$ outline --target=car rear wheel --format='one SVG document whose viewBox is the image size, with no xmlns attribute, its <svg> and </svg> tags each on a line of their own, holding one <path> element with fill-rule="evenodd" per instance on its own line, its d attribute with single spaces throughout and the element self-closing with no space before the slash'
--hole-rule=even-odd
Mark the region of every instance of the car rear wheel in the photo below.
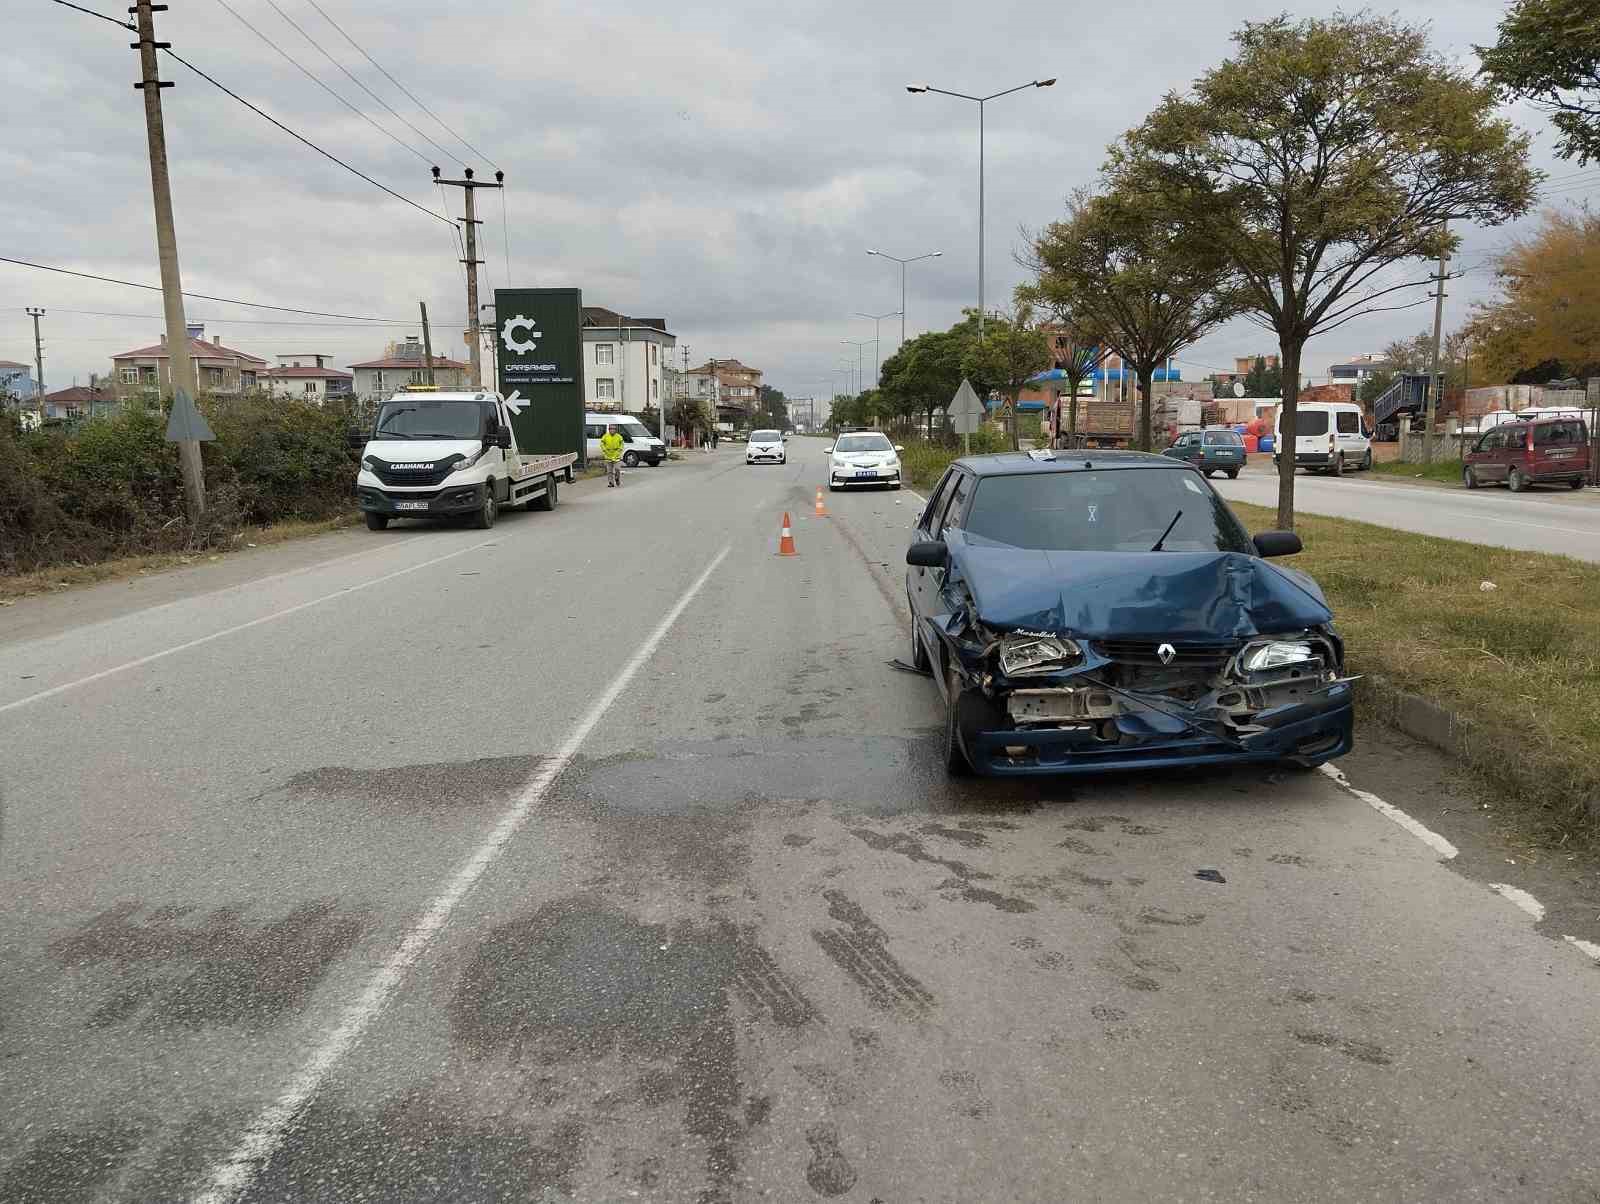
<svg viewBox="0 0 1600 1204">
<path fill-rule="evenodd" d="M 381 531 L 386 530 L 390 520 L 388 516 L 369 511 L 365 515 L 366 527 L 372 531 Z"/>
<path fill-rule="evenodd" d="M 1468 465 L 1463 468 L 1463 484 L 1468 489 L 1475 489 L 1479 488 L 1479 482 L 1473 467 Z"/>
<path fill-rule="evenodd" d="M 1361 465 L 1362 471 L 1370 471 L 1373 466 L 1373 455 L 1370 447 L 1365 454 Z"/>
<path fill-rule="evenodd" d="M 1345 462 L 1343 454 L 1339 453 L 1335 458 L 1332 470 L 1332 475 L 1343 477 L 1345 470 Z"/>
<path fill-rule="evenodd" d="M 638 467 L 639 461 L 639 456 L 631 450 L 624 453 L 622 460 L 624 465 L 630 468 Z"/>
<path fill-rule="evenodd" d="M 952 671 L 949 678 L 944 745 L 944 762 L 947 775 L 954 777 L 965 777 L 971 774 L 972 766 L 960 743 L 958 717 L 959 682 Z"/>
<path fill-rule="evenodd" d="M 1240 470 L 1236 469 L 1227 470 L 1227 477 L 1231 480 L 1235 480 L 1238 478 Z"/>
<path fill-rule="evenodd" d="M 1523 492 L 1527 487 L 1526 479 L 1518 468 L 1513 467 L 1508 473 L 1507 484 L 1511 492 Z"/>
<path fill-rule="evenodd" d="M 1569 481 L 1569 488 L 1576 490 L 1580 489 L 1584 487 L 1585 481 L 1581 478 L 1575 478 Z"/>
</svg>

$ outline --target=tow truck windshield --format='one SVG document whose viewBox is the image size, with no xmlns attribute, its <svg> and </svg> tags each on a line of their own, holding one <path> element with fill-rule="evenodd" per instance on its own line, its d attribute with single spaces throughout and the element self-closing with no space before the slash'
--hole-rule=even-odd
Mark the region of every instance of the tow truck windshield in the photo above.
<svg viewBox="0 0 1600 1204">
<path fill-rule="evenodd" d="M 386 402 L 380 407 L 375 432 L 376 439 L 475 439 L 483 436 L 485 413 L 483 404 L 475 400 L 464 400 L 404 398 Z"/>
</svg>

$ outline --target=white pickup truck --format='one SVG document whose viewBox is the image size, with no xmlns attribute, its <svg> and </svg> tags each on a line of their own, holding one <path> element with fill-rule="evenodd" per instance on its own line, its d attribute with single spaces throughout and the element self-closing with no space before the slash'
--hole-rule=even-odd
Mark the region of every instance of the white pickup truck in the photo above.
<svg viewBox="0 0 1600 1204">
<path fill-rule="evenodd" d="M 448 391 L 428 386 L 410 386 L 380 404 L 372 434 L 364 444 L 356 486 L 358 499 L 369 529 L 383 531 L 392 519 L 468 517 L 478 529 L 492 528 L 500 509 L 532 505 L 534 509 L 553 510 L 558 503 L 558 483 L 573 480 L 577 454 L 530 455 L 519 452 L 505 400 L 490 390 Z"/>
</svg>

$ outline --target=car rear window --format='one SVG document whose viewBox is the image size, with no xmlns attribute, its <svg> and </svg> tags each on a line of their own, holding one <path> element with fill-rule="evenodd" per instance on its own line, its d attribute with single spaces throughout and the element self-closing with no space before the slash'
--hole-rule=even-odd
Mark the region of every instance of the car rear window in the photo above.
<svg viewBox="0 0 1600 1204">
<path fill-rule="evenodd" d="M 1324 410 L 1298 411 L 1295 417 L 1295 428 L 1296 436 L 1314 436 L 1325 435 L 1329 432 L 1328 412 Z"/>
<path fill-rule="evenodd" d="M 1172 523 L 1163 545 L 1165 551 L 1254 551 L 1245 532 L 1221 498 L 1191 472 L 1154 469 L 1127 469 L 1036 473 L 981 478 L 964 526 L 971 539 L 1035 550 L 1150 551 Z"/>
<path fill-rule="evenodd" d="M 1204 443 L 1209 446 L 1241 446 L 1243 442 L 1242 436 L 1238 432 L 1228 431 L 1222 432 L 1205 432 L 1204 437 Z"/>
<path fill-rule="evenodd" d="M 1577 445 L 1586 442 L 1587 438 L 1584 423 L 1577 419 L 1568 419 L 1535 424 L 1533 428 L 1535 446 L 1560 445 Z"/>
</svg>

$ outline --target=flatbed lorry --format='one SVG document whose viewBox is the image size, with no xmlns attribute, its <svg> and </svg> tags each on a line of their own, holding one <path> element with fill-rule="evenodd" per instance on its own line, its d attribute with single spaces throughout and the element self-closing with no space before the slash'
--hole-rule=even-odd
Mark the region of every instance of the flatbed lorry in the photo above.
<svg viewBox="0 0 1600 1204">
<path fill-rule="evenodd" d="M 500 509 L 526 507 L 552 511 L 559 501 L 559 483 L 574 481 L 577 453 L 529 454 L 519 450 L 506 401 L 497 393 L 484 390 L 449 391 L 427 386 L 411 386 L 380 404 L 370 437 L 364 440 L 355 491 L 369 530 L 383 531 L 392 520 L 404 518 L 439 519 L 466 518 L 478 529 L 492 528 Z"/>
</svg>

